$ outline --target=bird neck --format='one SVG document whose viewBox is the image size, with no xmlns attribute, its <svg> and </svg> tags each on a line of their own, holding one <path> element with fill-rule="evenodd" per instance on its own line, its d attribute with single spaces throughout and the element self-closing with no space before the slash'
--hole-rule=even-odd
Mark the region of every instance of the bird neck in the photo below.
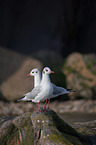
<svg viewBox="0 0 96 145">
<path fill-rule="evenodd" d="M 50 84 L 50 81 L 51 83 L 50 78 L 48 74 L 43 74 L 42 78 L 42 82 L 40 83 L 44 83 L 49 82 Z"/>
<path fill-rule="evenodd" d="M 34 78 L 34 87 L 38 86 L 40 84 L 41 80 L 41 75 L 39 74 L 38 76 L 37 74 Z"/>
</svg>

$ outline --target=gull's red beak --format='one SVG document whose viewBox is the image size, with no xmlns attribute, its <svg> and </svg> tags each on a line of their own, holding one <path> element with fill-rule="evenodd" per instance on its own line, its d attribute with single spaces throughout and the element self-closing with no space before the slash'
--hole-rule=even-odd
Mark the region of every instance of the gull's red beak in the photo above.
<svg viewBox="0 0 96 145">
<path fill-rule="evenodd" d="M 54 73 L 54 71 L 49 72 L 52 73 Z"/>
<path fill-rule="evenodd" d="M 27 76 L 31 76 L 29 73 Z"/>
</svg>

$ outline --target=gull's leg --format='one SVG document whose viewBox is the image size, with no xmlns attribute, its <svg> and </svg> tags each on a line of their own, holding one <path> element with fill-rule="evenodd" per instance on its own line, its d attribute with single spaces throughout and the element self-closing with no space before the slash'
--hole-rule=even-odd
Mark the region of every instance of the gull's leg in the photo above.
<svg viewBox="0 0 96 145">
<path fill-rule="evenodd" d="M 43 106 L 43 110 L 45 110 L 47 102 L 47 98 L 46 101 L 44 105 Z"/>
<path fill-rule="evenodd" d="M 40 107 L 39 101 L 38 103 L 38 111 L 41 112 Z"/>
<path fill-rule="evenodd" d="M 44 100 L 43 102 L 43 111 L 44 109 Z"/>
<path fill-rule="evenodd" d="M 47 100 L 46 98 L 45 107 L 46 109 Z"/>
<path fill-rule="evenodd" d="M 48 109 L 50 104 L 50 99 L 48 99 Z"/>
</svg>

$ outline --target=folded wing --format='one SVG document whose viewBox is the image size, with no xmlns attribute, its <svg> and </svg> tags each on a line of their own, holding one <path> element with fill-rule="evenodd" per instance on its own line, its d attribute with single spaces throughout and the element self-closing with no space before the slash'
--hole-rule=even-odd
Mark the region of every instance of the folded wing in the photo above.
<svg viewBox="0 0 96 145">
<path fill-rule="evenodd" d="M 53 89 L 53 96 L 49 98 L 51 98 L 56 97 L 60 95 L 66 94 L 74 91 L 71 90 L 73 89 L 66 89 L 62 87 L 59 87 L 52 83 Z"/>
<path fill-rule="evenodd" d="M 40 92 L 42 88 L 40 85 L 36 87 L 32 90 L 32 91 L 26 94 L 23 95 L 26 95 L 22 98 L 16 101 L 26 101 L 34 99 Z"/>
</svg>

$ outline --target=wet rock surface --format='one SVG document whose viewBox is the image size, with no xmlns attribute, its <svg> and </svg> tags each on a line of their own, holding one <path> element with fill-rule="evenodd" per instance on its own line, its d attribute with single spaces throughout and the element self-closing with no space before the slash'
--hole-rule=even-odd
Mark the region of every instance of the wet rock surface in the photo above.
<svg viewBox="0 0 96 145">
<path fill-rule="evenodd" d="M 91 145 L 96 144 L 96 121 L 89 122 L 83 123 L 78 123 L 80 122 L 74 123 L 67 123 L 65 122 L 52 110 L 47 109 L 46 111 L 40 112 L 37 111 L 32 114 L 30 113 L 24 113 L 23 115 L 15 117 L 0 117 L 0 145 L 6 145 L 4 144 L 11 145 L 9 144 L 17 145 L 21 144 L 28 145 L 44 145 L 46 144 L 51 145 L 49 144 L 58 145 L 62 144 L 69 145 Z"/>
</svg>

